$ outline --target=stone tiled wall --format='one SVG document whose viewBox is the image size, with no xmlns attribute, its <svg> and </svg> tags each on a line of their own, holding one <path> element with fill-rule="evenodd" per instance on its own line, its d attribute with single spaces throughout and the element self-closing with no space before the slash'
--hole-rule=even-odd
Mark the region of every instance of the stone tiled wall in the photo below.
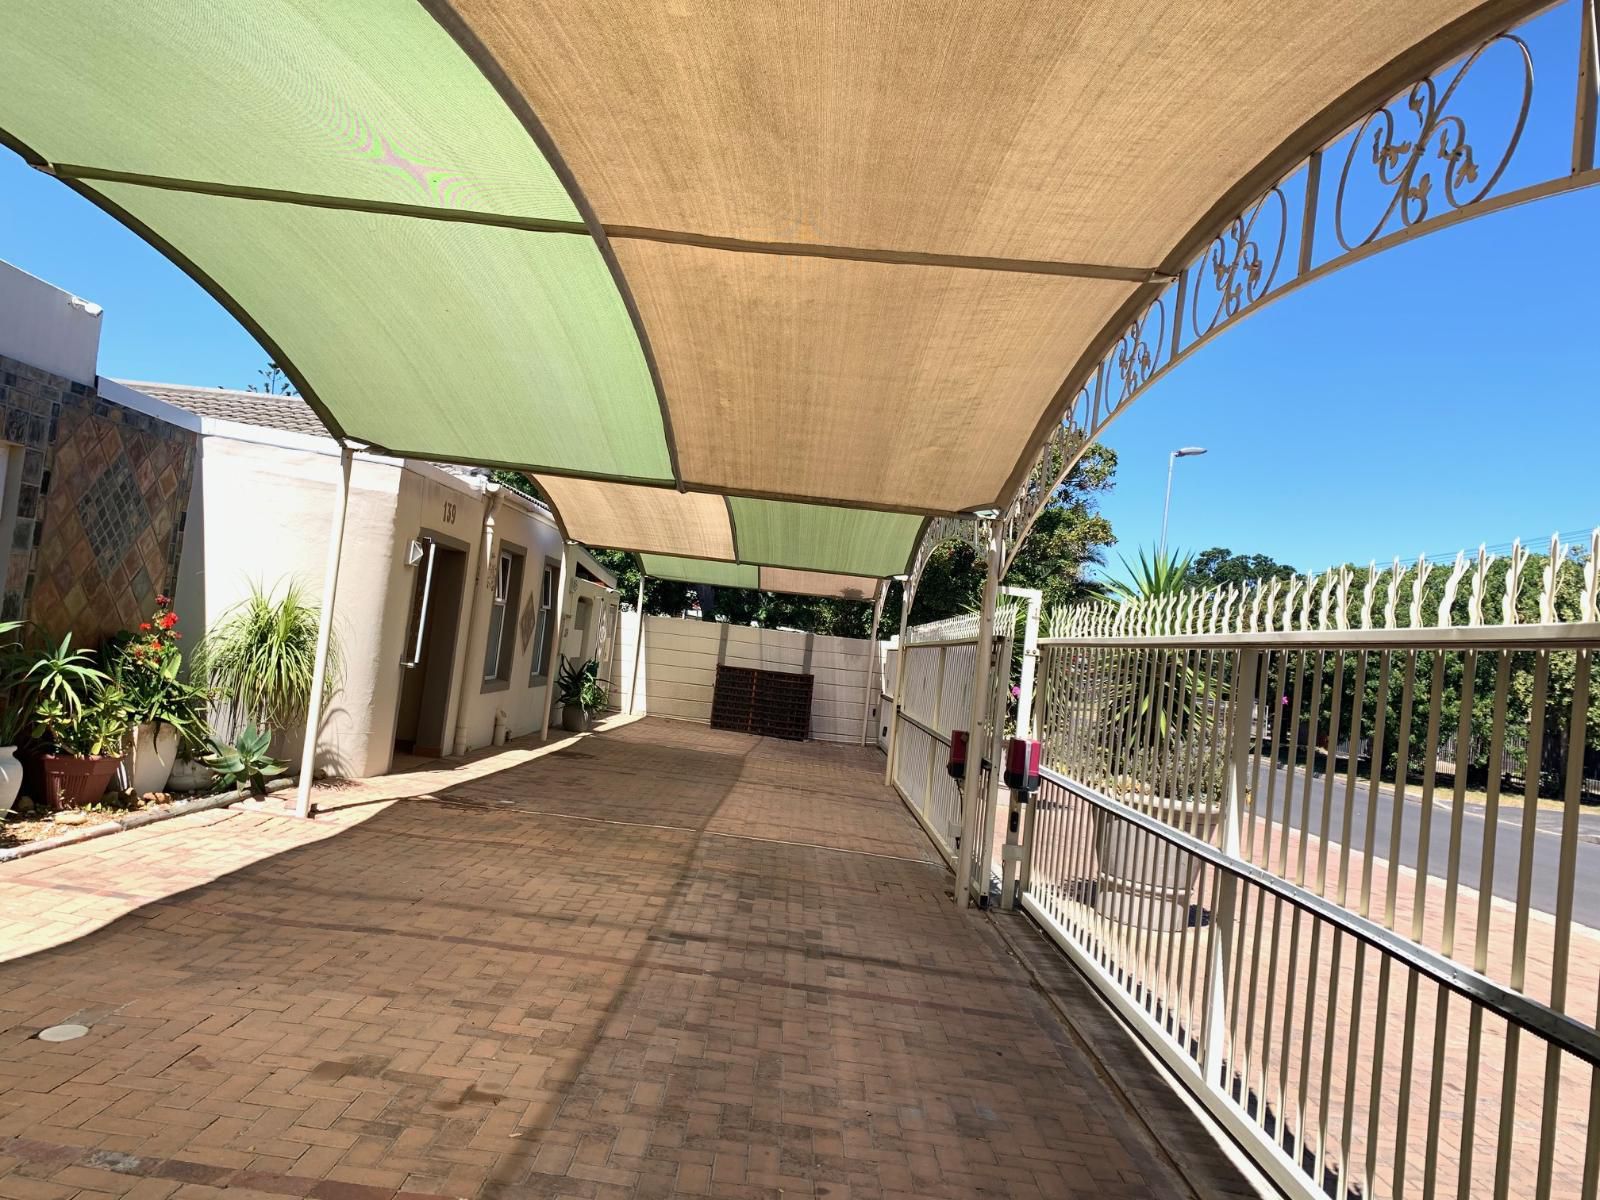
<svg viewBox="0 0 1600 1200">
<path fill-rule="evenodd" d="M 100 399 L 92 388 L 0 356 L 0 436 L 25 446 L 16 528 L 4 560 L 3 613 L 22 616 L 49 633 L 73 632 L 75 644 L 89 644 L 145 618 L 159 593 L 171 593 L 175 583 L 197 441 L 194 433 Z"/>
</svg>

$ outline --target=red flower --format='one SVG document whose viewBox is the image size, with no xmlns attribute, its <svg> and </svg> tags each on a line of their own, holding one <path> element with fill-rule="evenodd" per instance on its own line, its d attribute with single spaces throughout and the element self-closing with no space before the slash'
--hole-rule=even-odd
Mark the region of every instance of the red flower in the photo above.
<svg viewBox="0 0 1600 1200">
<path fill-rule="evenodd" d="M 152 630 L 152 626 L 150 622 L 145 622 L 139 624 L 138 628 L 140 632 L 148 632 Z"/>
<path fill-rule="evenodd" d="M 156 602 L 158 606 L 164 608 L 171 604 L 171 599 L 164 595 L 158 595 Z"/>
<path fill-rule="evenodd" d="M 157 621 L 163 630 L 171 630 L 178 620 L 177 614 L 169 611 L 164 613 Z"/>
<path fill-rule="evenodd" d="M 142 646 L 133 646 L 133 654 L 137 657 L 142 657 L 144 650 Z"/>
</svg>

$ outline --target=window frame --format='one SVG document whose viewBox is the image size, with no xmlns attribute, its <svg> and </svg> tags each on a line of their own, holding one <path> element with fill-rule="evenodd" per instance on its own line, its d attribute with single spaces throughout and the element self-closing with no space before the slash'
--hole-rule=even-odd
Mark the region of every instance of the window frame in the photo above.
<svg viewBox="0 0 1600 1200">
<path fill-rule="evenodd" d="M 540 589 L 536 602 L 539 606 L 533 641 L 528 682 L 530 687 L 543 686 L 550 682 L 555 634 L 561 622 L 555 615 L 555 608 L 560 591 L 560 560 L 546 556 L 541 573 Z M 548 598 L 545 593 L 546 583 L 549 589 Z"/>
<path fill-rule="evenodd" d="M 517 629 L 526 550 L 508 541 L 501 541 L 496 549 L 493 585 L 489 595 L 489 623 L 486 632 L 480 692 L 485 693 L 509 689 L 513 677 Z M 500 620 L 496 626 L 495 615 L 498 610 Z"/>
</svg>

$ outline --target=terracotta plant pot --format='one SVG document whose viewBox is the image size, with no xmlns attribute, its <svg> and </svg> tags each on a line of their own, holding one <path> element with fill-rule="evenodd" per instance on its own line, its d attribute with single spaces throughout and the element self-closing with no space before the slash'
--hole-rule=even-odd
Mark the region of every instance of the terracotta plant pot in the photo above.
<svg viewBox="0 0 1600 1200">
<path fill-rule="evenodd" d="M 83 757 L 64 755 L 42 754 L 39 760 L 43 783 L 43 799 L 52 812 L 92 803 L 99 800 L 116 774 L 122 756 L 110 755 Z"/>
</svg>

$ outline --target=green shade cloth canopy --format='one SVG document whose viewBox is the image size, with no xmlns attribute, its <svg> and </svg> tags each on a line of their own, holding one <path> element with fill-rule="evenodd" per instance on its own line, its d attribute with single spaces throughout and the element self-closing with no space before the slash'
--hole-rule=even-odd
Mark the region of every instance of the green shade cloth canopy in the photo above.
<svg viewBox="0 0 1600 1200">
<path fill-rule="evenodd" d="M 183 267 L 261 340 L 335 437 L 394 454 L 521 469 L 534 474 L 572 537 L 668 562 L 719 563 L 725 577 L 844 596 L 906 569 L 928 517 L 1006 505 L 1060 416 L 1066 391 L 1225 222 L 1310 151 L 1429 68 L 1537 4 L 1464 0 L 1122 0 L 1044 6 L 1025 0 L 790 0 L 672 5 L 604 0 L 57 0 L 0 5 L 0 140 L 128 224 Z"/>
</svg>

